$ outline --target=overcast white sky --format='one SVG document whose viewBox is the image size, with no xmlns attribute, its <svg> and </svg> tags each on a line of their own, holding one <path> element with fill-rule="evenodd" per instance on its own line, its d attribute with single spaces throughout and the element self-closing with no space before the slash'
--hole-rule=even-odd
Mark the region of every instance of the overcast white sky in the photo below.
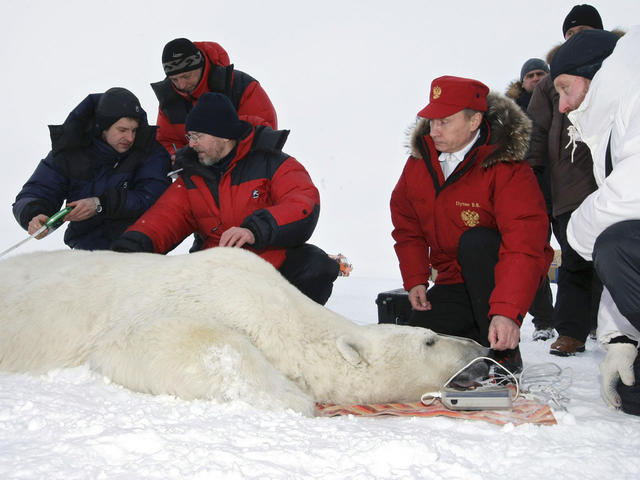
<svg viewBox="0 0 640 480">
<path fill-rule="evenodd" d="M 187 2 L 118 0 L 94 1 L 3 0 L 0 5 L 4 25 L 0 31 L 0 91 L 3 106 L 0 133 L 2 176 L 0 194 L 0 251 L 27 235 L 14 221 L 10 207 L 18 191 L 50 147 L 47 124 L 61 123 L 71 109 L 90 92 L 99 92 L 116 85 L 132 89 L 155 123 L 157 104 L 149 83 L 163 78 L 160 57 L 165 42 L 177 37 L 217 41 L 226 48 L 235 66 L 257 78 L 268 92 L 278 112 L 280 127 L 292 130 L 285 151 L 300 160 L 307 168 L 321 191 L 322 205 L 321 218 L 312 241 L 329 252 L 342 252 L 354 262 L 356 276 L 399 277 L 390 231 L 388 199 L 406 159 L 406 131 L 426 102 L 430 80 L 445 73 L 476 78 L 502 93 L 528 57 L 544 57 L 549 49 L 562 41 L 561 22 L 576 1 L 543 1 L 532 2 L 496 1 L 325 1 L 321 2 L 244 0 L 240 2 L 201 0 Z M 640 1 L 592 1 L 601 13 L 606 28 L 627 27 L 640 18 Z M 20 251 L 64 248 L 61 230 L 44 240 L 25 245 Z"/>
<path fill-rule="evenodd" d="M 149 84 L 163 77 L 160 59 L 164 43 L 179 36 L 221 42 L 237 67 L 260 80 L 277 109 L 281 128 L 292 129 L 285 150 L 306 165 L 321 192 L 323 207 L 313 242 L 330 252 L 342 251 L 356 264 L 353 276 L 379 277 L 383 280 L 352 278 L 339 280 L 329 306 L 351 318 L 374 323 L 374 295 L 400 281 L 390 231 L 388 199 L 406 159 L 405 133 L 426 101 L 431 79 L 446 74 L 474 77 L 503 93 L 526 59 L 544 54 L 562 40 L 561 23 L 575 1 L 540 0 L 527 2 L 462 0 L 364 1 L 193 0 L 188 2 L 160 0 L 0 0 L 0 89 L 2 112 L 0 123 L 0 251 L 27 236 L 13 218 L 10 207 L 18 191 L 50 147 L 47 125 L 59 123 L 85 95 L 119 85 L 134 91 L 154 121 L 158 105 Z M 597 376 L 603 352 L 591 341 L 582 357 L 550 359 L 574 371 L 568 412 L 555 411 L 558 427 L 502 426 L 443 419 L 303 419 L 296 415 L 258 412 L 241 403 L 222 405 L 135 394 L 109 384 L 85 367 L 51 372 L 44 376 L 4 375 L 0 389 L 0 477 L 5 478 L 467 478 L 499 479 L 507 472 L 521 480 L 548 478 L 555 471 L 570 479 L 636 478 L 639 468 L 637 418 L 613 412 L 600 399 Z M 640 1 L 592 1 L 600 11 L 606 28 L 627 27 L 640 20 Z M 548 362 L 548 343 L 531 342 L 531 322 L 525 322 L 522 347 L 526 364 Z M 31 241 L 16 252 L 64 248 L 61 230 L 41 241 Z"/>
</svg>

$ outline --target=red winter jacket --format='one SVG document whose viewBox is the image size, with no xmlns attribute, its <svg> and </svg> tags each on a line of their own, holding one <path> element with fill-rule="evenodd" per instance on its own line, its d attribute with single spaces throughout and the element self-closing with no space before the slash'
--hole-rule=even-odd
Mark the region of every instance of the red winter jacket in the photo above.
<svg viewBox="0 0 640 480">
<path fill-rule="evenodd" d="M 496 285 L 490 299 L 490 315 L 504 315 L 519 324 L 528 311 L 541 280 L 547 272 L 554 253 L 547 240 L 549 226 L 544 201 L 535 177 L 529 165 L 522 161 L 527 148 L 530 124 L 517 105 L 504 97 L 491 93 L 489 97 L 489 109 L 482 127 L 480 139 L 445 182 L 435 146 L 429 134 L 429 122 L 425 119 L 419 120 L 411 140 L 412 153 L 391 196 L 391 213 L 394 226 L 393 235 L 405 289 L 409 290 L 416 285 L 428 283 L 430 262 L 437 271 L 436 284 L 464 283 L 457 257 L 459 238 L 464 231 L 475 226 L 483 226 L 498 230 L 502 240 L 495 272 Z"/>
<path fill-rule="evenodd" d="M 254 125 L 265 125 L 277 130 L 277 116 L 272 103 L 258 81 L 247 74 L 236 69 L 230 64 L 228 54 L 217 42 L 193 42 L 205 56 L 205 66 L 199 83 L 190 95 L 176 90 L 168 76 L 162 81 L 151 84 L 159 102 L 159 109 L 157 123 L 158 128 L 157 139 L 171 154 L 187 144 L 185 137 L 185 120 L 188 113 L 201 95 L 210 92 L 222 93 L 229 97 L 237 110 L 240 118 Z"/>
<path fill-rule="evenodd" d="M 223 232 L 234 226 L 242 226 L 251 230 L 256 240 L 255 244 L 247 247 L 278 268 L 284 260 L 286 248 L 300 245 L 307 241 L 313 232 L 319 216 L 319 193 L 305 169 L 298 161 L 279 150 L 288 132 L 275 132 L 268 127 L 255 127 L 240 141 L 228 166 L 221 177 L 215 168 L 200 165 L 194 151 L 189 149 L 191 155 L 185 162 L 181 177 L 173 183 L 157 201 L 123 236 L 136 242 L 138 246 L 127 250 L 167 253 L 192 233 L 198 232 L 204 240 L 203 248 L 217 247 Z"/>
</svg>

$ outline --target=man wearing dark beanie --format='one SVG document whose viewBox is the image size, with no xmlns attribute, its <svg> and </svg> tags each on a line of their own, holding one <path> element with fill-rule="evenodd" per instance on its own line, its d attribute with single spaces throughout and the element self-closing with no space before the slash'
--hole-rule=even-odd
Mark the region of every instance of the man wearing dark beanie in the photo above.
<svg viewBox="0 0 640 480">
<path fill-rule="evenodd" d="M 602 65 L 602 63 L 613 51 L 619 38 L 617 35 L 608 31 L 600 30 L 586 31 L 569 39 L 556 53 L 551 64 L 551 75 L 554 82 L 559 75 L 564 74 L 591 80 Z M 559 110 L 563 111 L 562 106 Z M 560 92 L 562 101 L 562 92 Z"/>
<path fill-rule="evenodd" d="M 72 248 L 91 250 L 105 249 L 159 197 L 170 184 L 167 174 L 170 164 L 168 153 L 155 139 L 155 127 L 148 126 L 146 114 L 135 95 L 122 87 L 114 87 L 101 94 L 90 94 L 71 112 L 63 124 L 50 126 L 52 149 L 48 156 L 42 161 L 17 196 L 13 208 L 14 215 L 19 224 L 32 235 L 65 203 L 74 209 L 64 217 L 70 222 L 64 237 L 65 243 Z"/>
<path fill-rule="evenodd" d="M 533 121 L 533 127 L 527 160 L 535 172 L 542 190 L 549 203 L 552 228 L 561 250 L 561 260 L 556 277 L 557 289 L 552 316 L 552 324 L 558 335 L 550 346 L 549 353 L 560 356 L 572 356 L 585 351 L 585 344 L 589 335 L 594 332 L 597 321 L 597 307 L 602 286 L 594 272 L 592 261 L 588 262 L 572 249 L 566 238 L 566 230 L 571 214 L 589 194 L 597 188 L 593 172 L 592 156 L 585 144 L 578 143 L 575 149 L 565 149 L 569 142 L 568 129 L 570 123 L 566 115 L 558 110 L 559 96 L 554 86 L 551 76 L 547 75 L 538 84 L 533 91 L 527 112 Z M 596 31 L 602 30 L 602 21 L 595 7 L 583 4 L 574 6 L 563 21 L 562 31 L 565 42 L 578 32 L 585 30 Z M 552 62 L 558 47 L 547 54 L 547 62 Z"/>
<path fill-rule="evenodd" d="M 587 28 L 603 30 L 603 25 L 602 20 L 597 9 L 590 5 L 587 4 L 575 5 L 564 20 L 562 29 L 565 39 L 569 38 L 573 35 Z"/>
<path fill-rule="evenodd" d="M 226 51 L 216 42 L 193 42 L 185 38 L 176 38 L 165 45 L 162 54 L 162 65 L 166 78 L 151 85 L 159 101 L 158 123 L 158 140 L 174 158 L 175 151 L 186 145 L 184 124 L 188 113 L 202 95 L 209 92 L 221 93 L 228 97 L 242 119 L 254 125 L 265 125 L 277 129 L 277 118 L 275 110 L 268 96 L 257 80 L 231 65 Z"/>
<path fill-rule="evenodd" d="M 545 61 L 539 58 L 530 58 L 524 62 L 521 68 L 519 79 L 511 82 L 505 93 L 507 97 L 513 99 L 520 108 L 526 113 L 535 86 L 549 74 L 549 66 Z M 534 327 L 532 337 L 534 341 L 545 341 L 555 336 L 552 319 L 553 309 L 553 295 L 549 279 L 547 275 L 540 285 L 529 309 Z M 548 212 L 550 209 L 550 195 L 545 195 L 545 202 Z M 549 229 L 549 239 L 551 235 L 551 229 Z"/>
<path fill-rule="evenodd" d="M 607 31 L 586 31 L 576 34 L 559 49 L 551 64 L 551 74 L 560 97 L 559 109 L 567 114 L 575 129 L 571 140 L 585 142 L 593 155 L 594 172 L 598 187 L 572 214 L 567 229 L 568 242 L 585 260 L 593 260 L 594 267 L 604 286 L 599 310 L 598 340 L 608 353 L 600 366 L 602 395 L 609 406 L 640 416 L 640 358 L 637 353 L 640 336 L 640 190 L 637 184 L 640 177 L 640 61 L 637 54 L 640 49 L 640 27 L 634 27 L 621 38 Z"/>
<path fill-rule="evenodd" d="M 320 209 L 319 193 L 304 167 L 295 159 L 281 151 L 289 131 L 276 131 L 266 126 L 254 126 L 240 118 L 228 97 L 218 93 L 204 93 L 186 117 L 188 147 L 180 152 L 182 170 L 181 175 L 150 210 L 112 245 L 114 250 L 167 253 L 192 233 L 198 233 L 204 242 L 202 248 L 225 247 L 246 248 L 256 253 L 277 268 L 285 278 L 311 299 L 321 304 L 326 303 L 332 291 L 333 283 L 340 273 L 348 274 L 350 269 L 341 256 L 331 257 L 318 247 L 307 243 L 316 226 Z"/>
<path fill-rule="evenodd" d="M 191 71 L 201 69 L 204 65 L 204 57 L 200 50 L 196 47 L 194 43 L 185 38 L 178 38 L 166 44 L 163 50 L 162 57 L 162 62 L 164 71 L 167 76 L 172 76 Z"/>
<path fill-rule="evenodd" d="M 549 72 L 549 68 L 547 64 L 544 60 L 537 58 L 530 58 L 523 64 L 521 68 L 519 80 L 515 80 L 509 85 L 505 94 L 508 97 L 513 99 L 525 112 L 530 101 L 532 93 L 535 87 Z"/>
</svg>

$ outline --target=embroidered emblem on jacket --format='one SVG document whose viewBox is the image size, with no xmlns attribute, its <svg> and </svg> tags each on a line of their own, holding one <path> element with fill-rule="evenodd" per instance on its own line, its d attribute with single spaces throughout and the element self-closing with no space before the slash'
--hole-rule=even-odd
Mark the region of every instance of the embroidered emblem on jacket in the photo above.
<svg viewBox="0 0 640 480">
<path fill-rule="evenodd" d="M 252 198 L 254 199 L 258 199 L 260 196 L 259 191 L 256 189 L 252 191 Z"/>
<path fill-rule="evenodd" d="M 434 86 L 432 94 L 434 100 L 439 98 L 441 95 L 442 91 L 440 87 L 438 86 Z"/>
<path fill-rule="evenodd" d="M 463 210 L 461 213 L 461 217 L 465 225 L 469 227 L 474 227 L 478 225 L 479 223 L 479 216 L 478 212 L 470 210 Z"/>
</svg>

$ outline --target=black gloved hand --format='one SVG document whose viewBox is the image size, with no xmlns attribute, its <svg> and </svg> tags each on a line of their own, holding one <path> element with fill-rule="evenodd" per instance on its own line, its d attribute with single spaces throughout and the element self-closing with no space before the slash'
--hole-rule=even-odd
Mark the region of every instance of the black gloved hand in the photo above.
<svg viewBox="0 0 640 480">
<path fill-rule="evenodd" d="M 111 250 L 119 252 L 145 252 L 154 253 L 153 241 L 143 233 L 135 231 L 129 231 L 122 234 L 122 235 L 112 242 L 111 246 Z"/>
<path fill-rule="evenodd" d="M 175 153 L 175 159 L 173 163 L 173 169 L 176 170 L 184 167 L 186 163 L 193 159 L 197 159 L 197 153 L 193 149 L 188 146 L 178 149 Z"/>
</svg>

